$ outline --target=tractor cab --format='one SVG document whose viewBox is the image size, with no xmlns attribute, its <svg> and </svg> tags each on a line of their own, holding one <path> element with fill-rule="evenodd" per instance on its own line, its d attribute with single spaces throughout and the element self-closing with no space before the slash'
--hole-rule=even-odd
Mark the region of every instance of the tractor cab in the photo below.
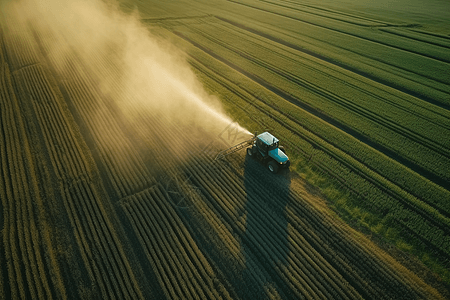
<svg viewBox="0 0 450 300">
<path fill-rule="evenodd" d="M 276 173 L 281 168 L 285 168 L 289 167 L 290 162 L 288 157 L 285 153 L 284 148 L 279 146 L 279 140 L 274 136 L 268 132 L 264 132 L 256 136 L 255 140 L 251 148 L 247 148 L 247 154 L 260 160 L 267 164 L 268 168 L 272 173 Z"/>
</svg>

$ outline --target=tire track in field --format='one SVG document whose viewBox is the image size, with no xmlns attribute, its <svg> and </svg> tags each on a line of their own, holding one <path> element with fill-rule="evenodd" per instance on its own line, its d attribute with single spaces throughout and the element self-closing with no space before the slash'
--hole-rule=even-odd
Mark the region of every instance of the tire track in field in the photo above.
<svg viewBox="0 0 450 300">
<path fill-rule="evenodd" d="M 313 9 L 314 10 L 322 11 L 340 15 L 347 16 L 353 18 L 371 22 L 374 23 L 379 23 L 381 22 L 378 20 L 372 19 L 365 17 L 360 16 L 347 13 L 340 11 L 329 9 L 322 7 L 317 7 L 312 5 L 308 5 L 303 3 L 301 4 L 294 1 L 283 0 L 285 1 L 283 2 L 294 4 L 298 6 L 301 6 Z M 388 25 L 387 23 L 383 22 L 380 23 L 382 24 Z M 394 26 L 396 25 L 391 25 Z"/>
<path fill-rule="evenodd" d="M 346 35 L 357 38 L 372 42 L 395 49 L 415 54 L 435 60 L 441 62 L 449 64 L 450 63 L 450 59 L 445 59 L 447 58 L 433 56 L 426 53 L 417 51 L 396 45 L 384 42 L 379 39 L 370 38 L 367 36 L 360 34 L 351 33 L 344 30 L 339 29 L 300 19 L 293 16 L 284 15 L 284 14 L 254 6 L 248 4 L 242 3 L 232 0 L 227 0 L 227 1 L 248 7 L 268 13 L 274 14 L 283 17 L 288 18 L 300 22 L 315 26 Z M 399 66 L 395 66 L 398 68 L 427 78 L 444 84 L 448 84 L 447 82 L 443 82 L 438 78 L 433 78 L 428 75 L 415 73 L 415 72 L 411 70 L 405 69 Z M 274 5 L 281 6 L 278 4 L 270 3 Z"/>
<path fill-rule="evenodd" d="M 329 19 L 338 21 L 354 25 L 365 27 L 375 27 L 396 26 L 383 22 L 353 15 L 337 11 L 333 11 L 329 9 L 319 8 L 309 5 L 302 4 L 289 1 L 285 1 L 285 2 L 299 6 L 307 7 L 312 8 L 317 11 L 325 11 L 329 13 L 329 14 L 324 13 L 314 12 L 280 3 L 270 1 L 266 0 L 259 0 L 262 2 L 286 8 L 315 16 L 323 17 Z M 331 14 L 343 16 L 346 16 L 352 19 L 357 19 L 361 20 L 366 21 L 366 24 L 356 21 L 353 21 L 349 19 L 345 19 L 344 17 L 336 17 Z M 372 23 L 368 25 L 367 23 Z"/>
<path fill-rule="evenodd" d="M 202 19 L 211 17 L 211 15 L 207 14 L 205 15 L 190 16 L 174 17 L 167 17 L 155 18 L 151 18 L 139 19 L 143 22 L 146 23 L 159 22 L 164 21 L 181 20 L 198 19 Z"/>
<path fill-rule="evenodd" d="M 409 32 L 404 32 L 389 28 L 379 28 L 379 30 L 390 34 L 410 39 L 421 42 L 423 42 L 437 46 L 448 49 L 450 49 L 450 44 L 447 45 L 439 43 L 435 41 L 422 37 L 413 34 Z"/>
<path fill-rule="evenodd" d="M 435 37 L 442 38 L 440 39 L 445 39 L 450 41 L 450 37 L 446 35 L 430 32 L 416 29 L 415 29 L 410 29 L 413 31 L 421 34 L 428 35 Z"/>
<path fill-rule="evenodd" d="M 239 28 L 247 31 L 267 39 L 290 48 L 312 56 L 316 58 L 366 78 L 373 81 L 386 86 L 394 89 L 432 104 L 450 111 L 450 105 L 437 100 L 422 93 L 416 92 L 410 89 L 394 83 L 357 68 L 350 66 L 340 62 L 294 44 L 273 36 L 264 32 L 227 19 L 219 16 L 215 16 L 216 18 Z"/>
</svg>

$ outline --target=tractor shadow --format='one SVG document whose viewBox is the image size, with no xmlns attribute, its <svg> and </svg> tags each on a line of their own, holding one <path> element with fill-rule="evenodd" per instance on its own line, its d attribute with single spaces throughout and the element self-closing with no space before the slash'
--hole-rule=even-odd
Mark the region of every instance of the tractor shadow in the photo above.
<svg viewBox="0 0 450 300">
<path fill-rule="evenodd" d="M 245 212 L 246 216 L 245 225 L 245 233 L 242 241 L 244 254 L 246 261 L 246 268 L 247 272 L 253 272 L 254 262 L 265 273 L 264 277 L 268 280 L 265 284 L 269 283 L 277 285 L 278 294 L 284 298 L 281 294 L 285 291 L 287 294 L 290 289 L 280 277 L 276 271 L 278 267 L 287 265 L 289 251 L 288 232 L 288 220 L 286 215 L 286 211 L 289 200 L 291 179 L 289 169 L 281 169 L 278 174 L 273 174 L 268 170 L 266 166 L 247 155 L 245 160 L 244 179 L 244 184 L 246 192 L 246 199 Z M 264 293 L 264 287 L 261 287 L 259 292 Z M 262 296 L 260 299 L 267 297 L 263 294 L 258 296 Z"/>
</svg>

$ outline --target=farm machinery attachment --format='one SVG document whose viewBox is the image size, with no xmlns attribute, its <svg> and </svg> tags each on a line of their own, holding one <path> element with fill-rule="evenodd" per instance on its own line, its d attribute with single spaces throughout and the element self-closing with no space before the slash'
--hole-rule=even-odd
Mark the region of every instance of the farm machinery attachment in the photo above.
<svg viewBox="0 0 450 300">
<path fill-rule="evenodd" d="M 246 147 L 250 146 L 256 139 L 255 135 L 254 137 L 252 137 L 252 138 L 237 144 L 229 148 L 222 151 L 217 154 L 214 160 L 216 161 L 225 157 Z"/>
<path fill-rule="evenodd" d="M 265 164 L 271 173 L 277 173 L 282 168 L 288 168 L 290 165 L 290 161 L 283 147 L 279 145 L 279 140 L 267 131 L 258 135 L 255 133 L 254 137 L 233 146 L 218 153 L 214 160 L 216 161 L 242 149 L 247 147 L 247 155 L 260 161 Z"/>
</svg>

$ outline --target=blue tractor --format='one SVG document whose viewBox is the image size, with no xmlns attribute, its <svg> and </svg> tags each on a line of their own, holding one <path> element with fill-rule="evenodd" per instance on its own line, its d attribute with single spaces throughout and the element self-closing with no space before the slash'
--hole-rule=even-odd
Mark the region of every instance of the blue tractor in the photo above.
<svg viewBox="0 0 450 300">
<path fill-rule="evenodd" d="M 284 168 L 288 168 L 290 165 L 290 161 L 283 147 L 279 145 L 279 140 L 267 131 L 258 135 L 253 139 L 252 138 L 253 143 L 251 147 L 247 148 L 247 155 L 255 158 L 266 164 L 270 172 L 277 173 L 280 169 Z"/>
</svg>

